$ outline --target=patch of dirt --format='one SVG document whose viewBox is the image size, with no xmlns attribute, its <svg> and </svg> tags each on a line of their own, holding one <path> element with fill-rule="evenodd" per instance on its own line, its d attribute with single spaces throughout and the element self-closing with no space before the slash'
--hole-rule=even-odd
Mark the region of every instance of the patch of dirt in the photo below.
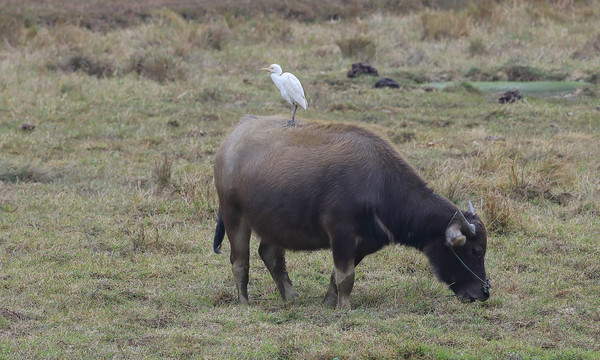
<svg viewBox="0 0 600 360">
<path fill-rule="evenodd" d="M 416 136 L 414 132 L 406 131 L 408 132 L 402 132 L 398 133 L 390 134 L 389 138 L 393 143 L 398 144 L 414 141 L 416 138 Z"/>
<path fill-rule="evenodd" d="M 571 193 L 564 192 L 562 193 L 556 194 L 552 196 L 549 200 L 556 203 L 560 205 L 565 205 L 569 203 L 574 197 Z"/>
<path fill-rule="evenodd" d="M 505 141 L 505 137 L 501 135 L 487 135 L 485 138 L 486 141 L 495 142 L 501 142 Z"/>
<path fill-rule="evenodd" d="M 137 338 L 130 338 L 126 340 L 126 344 L 129 346 L 147 346 L 154 343 L 163 341 L 163 339 L 159 336 L 147 335 L 149 336 L 145 336 Z"/>
<path fill-rule="evenodd" d="M 507 76 L 507 80 L 512 81 L 535 81 L 543 79 L 543 75 L 540 70 L 528 66 L 516 65 L 508 66 L 501 69 Z"/>
<path fill-rule="evenodd" d="M 347 76 L 349 78 L 354 78 L 364 74 L 367 75 L 378 76 L 378 70 L 366 62 L 357 62 L 359 63 L 354 63 L 352 64 L 352 68 L 348 71 Z"/>
<path fill-rule="evenodd" d="M 558 70 L 553 70 L 547 71 L 528 66 L 518 65 L 509 65 L 493 69 L 481 69 L 476 67 L 470 68 L 464 75 L 464 79 L 472 81 L 530 81 L 553 80 L 557 81 L 566 79 L 571 74 Z"/>
<path fill-rule="evenodd" d="M 434 119 L 430 124 L 430 126 L 438 128 L 444 128 L 448 127 L 452 124 L 450 120 Z"/>
<path fill-rule="evenodd" d="M 374 84 L 374 88 L 382 88 L 386 87 L 393 88 L 399 88 L 399 84 L 394 80 L 386 77 L 379 80 Z"/>
<path fill-rule="evenodd" d="M 236 301 L 237 299 L 231 294 L 223 290 L 222 291 L 218 291 L 212 294 L 212 300 L 215 306 L 230 304 Z"/>
<path fill-rule="evenodd" d="M 14 322 L 20 321 L 24 321 L 32 318 L 23 313 L 16 311 L 11 310 L 7 308 L 0 308 L 0 316 L 4 317 L 4 318 Z"/>
<path fill-rule="evenodd" d="M 34 169 L 27 165 L 25 165 L 18 168 L 6 169 L 2 172 L 0 172 L 0 182 L 17 183 L 17 182 L 36 183 L 50 183 L 56 179 L 60 177 L 60 175 L 47 171 L 43 169 Z"/>
<path fill-rule="evenodd" d="M 521 199 L 530 200 L 538 198 L 542 198 L 550 201 L 560 205 L 565 205 L 569 203 L 574 196 L 570 193 L 565 192 L 557 194 L 553 194 L 550 190 L 544 188 L 539 185 L 533 184 L 522 184 L 513 189 L 513 196 Z"/>
<path fill-rule="evenodd" d="M 333 104 L 329 106 L 328 105 L 327 111 L 331 112 L 335 112 L 340 111 L 338 112 L 356 111 L 360 111 L 359 107 L 353 104 L 349 103 L 336 103 L 338 104 Z"/>
<path fill-rule="evenodd" d="M 331 87 L 336 88 L 334 89 L 345 90 L 351 88 L 352 84 L 348 82 L 345 82 L 341 80 L 333 79 L 326 79 L 322 82 L 324 83 Z M 316 82 L 313 84 L 317 85 L 320 85 L 320 82 Z"/>
<path fill-rule="evenodd" d="M 28 131 L 30 132 L 34 130 L 36 126 L 33 124 L 29 122 L 25 122 L 20 125 L 20 129 L 24 131 Z"/>
<path fill-rule="evenodd" d="M 513 103 L 514 103 L 521 100 L 522 99 L 522 95 L 520 94 L 519 90 L 511 90 L 502 94 L 498 100 L 500 104 Z"/>
<path fill-rule="evenodd" d="M 418 72 L 419 71 L 400 71 L 394 73 L 394 77 L 398 79 L 409 81 L 419 84 L 423 84 L 426 83 L 431 82 L 433 78 L 438 76 L 433 76 Z"/>
<path fill-rule="evenodd" d="M 556 240 L 551 241 L 545 244 L 539 249 L 537 250 L 537 254 L 548 255 L 555 253 L 560 253 L 565 254 L 571 251 L 572 249 L 570 245 L 566 243 Z"/>
<path fill-rule="evenodd" d="M 73 54 L 66 57 L 57 67 L 64 72 L 68 73 L 80 71 L 86 73 L 87 75 L 94 76 L 98 78 L 107 78 L 112 77 L 115 73 L 115 66 L 109 62 L 94 58 L 93 57 L 81 54 Z"/>
<path fill-rule="evenodd" d="M 167 311 L 162 314 L 160 314 L 153 318 L 148 318 L 138 317 L 134 320 L 147 327 L 155 329 L 160 329 L 165 328 L 174 322 L 177 316 L 175 312 L 171 311 Z"/>
<path fill-rule="evenodd" d="M 159 55 L 138 54 L 131 59 L 131 63 L 128 69 L 125 70 L 128 72 L 136 72 L 139 76 L 148 78 L 157 82 L 162 83 L 169 81 L 184 80 L 186 76 L 186 72 L 172 57 Z"/>
</svg>

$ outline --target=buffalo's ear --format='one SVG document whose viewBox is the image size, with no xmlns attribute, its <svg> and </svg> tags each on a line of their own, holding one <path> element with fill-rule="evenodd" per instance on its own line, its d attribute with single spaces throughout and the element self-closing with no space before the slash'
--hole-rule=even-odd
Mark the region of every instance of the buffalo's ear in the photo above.
<svg viewBox="0 0 600 360">
<path fill-rule="evenodd" d="M 455 223 L 450 225 L 446 231 L 446 245 L 450 247 L 459 247 L 463 246 L 466 242 L 466 237 L 460 230 L 461 226 L 459 223 Z"/>
</svg>

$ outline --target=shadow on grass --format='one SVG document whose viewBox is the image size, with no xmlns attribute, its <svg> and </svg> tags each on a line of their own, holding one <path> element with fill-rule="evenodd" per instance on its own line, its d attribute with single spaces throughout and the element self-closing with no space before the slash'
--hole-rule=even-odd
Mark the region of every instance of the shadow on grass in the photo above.
<svg viewBox="0 0 600 360">
<path fill-rule="evenodd" d="M 26 182 L 27 183 L 50 183 L 57 179 L 59 175 L 48 170 L 37 169 L 28 164 L 16 166 L 5 166 L 7 165 L 0 166 L 0 181 L 10 183 Z"/>
</svg>

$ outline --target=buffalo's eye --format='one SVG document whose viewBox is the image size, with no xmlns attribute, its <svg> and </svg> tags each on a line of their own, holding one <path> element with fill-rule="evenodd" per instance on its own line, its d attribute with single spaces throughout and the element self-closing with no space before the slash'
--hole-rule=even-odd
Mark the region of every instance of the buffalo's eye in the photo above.
<svg viewBox="0 0 600 360">
<path fill-rule="evenodd" d="M 472 250 L 473 255 L 478 258 L 482 256 L 482 251 L 480 249 L 474 248 Z"/>
</svg>

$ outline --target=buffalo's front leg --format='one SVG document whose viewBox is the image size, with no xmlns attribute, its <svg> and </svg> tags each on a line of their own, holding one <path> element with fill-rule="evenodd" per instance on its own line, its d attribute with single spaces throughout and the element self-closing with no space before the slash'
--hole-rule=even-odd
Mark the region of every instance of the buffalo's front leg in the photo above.
<svg viewBox="0 0 600 360">
<path fill-rule="evenodd" d="M 336 279 L 336 270 L 335 267 L 331 275 L 328 290 L 323 300 L 324 304 L 331 307 L 336 307 L 338 304 L 338 287 Z M 354 263 L 354 268 L 362 261 L 363 257 L 361 256 L 355 258 Z"/>
<path fill-rule="evenodd" d="M 259 248 L 259 253 L 270 273 L 279 290 L 280 294 L 284 300 L 291 300 L 297 298 L 298 294 L 292 285 L 286 269 L 285 258 L 285 251 L 283 248 L 263 242 L 261 242 Z"/>
<path fill-rule="evenodd" d="M 353 288 L 355 272 L 354 271 L 354 267 L 353 265 L 345 270 L 340 270 L 336 267 L 333 272 L 330 281 L 329 287 L 324 299 L 323 298 L 323 303 L 329 306 L 338 308 L 339 309 L 351 309 L 350 298 L 350 294 Z"/>
<path fill-rule="evenodd" d="M 336 307 L 342 309 L 350 309 L 350 294 L 354 284 L 355 270 L 356 238 L 355 233 L 352 225 L 336 222 L 334 217 L 331 222 L 326 222 L 325 226 L 329 235 L 332 251 L 334 264 L 334 268 L 328 291 L 325 297 L 324 302 L 333 306 L 334 299 L 337 298 Z"/>
<path fill-rule="evenodd" d="M 335 272 L 335 268 L 330 278 L 330 281 L 328 289 L 323 301 L 324 304 L 331 307 L 335 307 L 337 305 L 338 293 L 336 282 Z"/>
<path fill-rule="evenodd" d="M 351 309 L 350 298 L 350 294 L 352 290 L 354 283 L 355 273 L 353 264 L 347 265 L 347 267 L 340 269 L 336 266 L 334 273 L 335 273 L 335 280 L 338 292 L 337 301 L 337 309 Z"/>
</svg>

